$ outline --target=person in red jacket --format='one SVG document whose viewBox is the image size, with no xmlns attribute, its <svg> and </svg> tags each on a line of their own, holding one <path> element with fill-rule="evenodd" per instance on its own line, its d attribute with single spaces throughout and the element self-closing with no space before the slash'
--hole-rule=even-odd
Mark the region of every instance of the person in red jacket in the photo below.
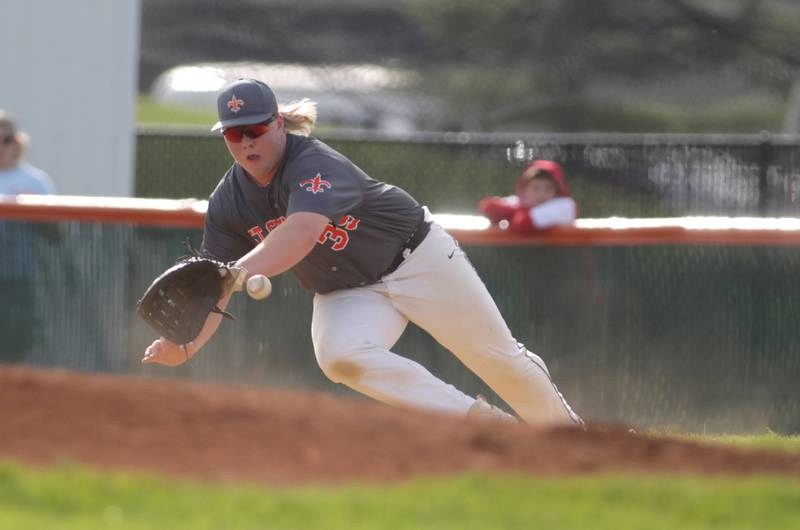
<svg viewBox="0 0 800 530">
<path fill-rule="evenodd" d="M 477 207 L 494 225 L 504 220 L 509 223 L 509 229 L 521 233 L 531 233 L 557 225 L 572 224 L 577 217 L 578 210 L 577 205 L 571 196 L 564 177 L 563 169 L 558 163 L 547 160 L 535 160 L 523 171 L 518 180 L 515 195 L 504 197 L 493 196 L 482 199 Z"/>
</svg>

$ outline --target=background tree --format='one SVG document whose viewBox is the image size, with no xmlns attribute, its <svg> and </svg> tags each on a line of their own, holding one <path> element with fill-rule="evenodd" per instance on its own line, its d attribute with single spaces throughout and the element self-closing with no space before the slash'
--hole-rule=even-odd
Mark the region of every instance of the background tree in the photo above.
<svg viewBox="0 0 800 530">
<path fill-rule="evenodd" d="M 744 0 L 722 2 L 677 0 L 559 0 L 503 0 L 496 2 L 449 0 L 414 2 L 412 10 L 431 45 L 420 65 L 426 72 L 421 92 L 445 91 L 450 99 L 454 116 L 466 116 L 465 126 L 486 129 L 535 123 L 556 129 L 605 128 L 603 121 L 611 119 L 617 128 L 625 128 L 625 112 L 636 108 L 637 101 L 647 102 L 647 92 L 680 80 L 706 84 L 706 97 L 686 97 L 682 104 L 705 103 L 717 92 L 722 96 L 737 96 L 736 92 L 715 82 L 718 73 L 727 72 L 721 83 L 742 83 L 738 95 L 757 91 L 766 103 L 770 96 L 784 99 L 791 81 L 796 76 L 800 46 L 800 7 L 793 2 Z M 604 96 L 602 87 L 613 92 L 612 97 Z M 645 119 L 633 127 L 647 126 Z"/>
</svg>

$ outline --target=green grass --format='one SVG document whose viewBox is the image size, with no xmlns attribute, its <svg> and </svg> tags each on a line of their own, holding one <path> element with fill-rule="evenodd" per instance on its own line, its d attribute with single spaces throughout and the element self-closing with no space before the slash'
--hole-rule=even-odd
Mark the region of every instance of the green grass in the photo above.
<svg viewBox="0 0 800 530">
<path fill-rule="evenodd" d="M 552 130 L 577 131 L 653 132 L 672 133 L 719 132 L 736 133 L 753 133 L 763 130 L 779 131 L 785 111 L 783 103 L 772 99 L 742 98 L 722 101 L 716 104 L 700 107 L 660 103 L 600 104 L 578 104 L 556 105 L 541 112 L 542 116 L 532 116 L 533 121 L 552 121 Z M 136 120 L 139 125 L 156 124 L 211 126 L 217 119 L 215 109 L 189 106 L 159 104 L 144 93 L 138 96 Z M 322 124 L 317 130 L 317 136 L 336 128 Z"/>
<path fill-rule="evenodd" d="M 149 97 L 144 95 L 140 95 L 137 100 L 136 117 L 136 122 L 141 125 L 154 124 L 187 125 L 200 125 L 209 127 L 217 121 L 216 110 L 212 107 L 206 110 L 188 106 L 158 104 Z"/>
<path fill-rule="evenodd" d="M 528 528 L 622 530 L 765 529 L 789 528 L 800 519 L 800 481 L 770 477 L 741 478 L 733 480 L 686 477 L 605 476 L 562 478 L 470 475 L 453 478 L 420 479 L 393 486 L 353 484 L 340 487 L 264 488 L 200 483 L 118 473 L 106 475 L 66 466 L 48 472 L 29 470 L 17 465 L 0 464 L 0 528 L 17 530 L 174 529 L 348 529 L 524 529 Z"/>
<path fill-rule="evenodd" d="M 730 435 L 708 436 L 692 435 L 686 437 L 696 441 L 711 443 L 719 443 L 746 448 L 757 449 L 780 450 L 794 452 L 800 452 L 800 435 L 790 436 L 784 436 L 771 432 L 754 435 Z"/>
</svg>

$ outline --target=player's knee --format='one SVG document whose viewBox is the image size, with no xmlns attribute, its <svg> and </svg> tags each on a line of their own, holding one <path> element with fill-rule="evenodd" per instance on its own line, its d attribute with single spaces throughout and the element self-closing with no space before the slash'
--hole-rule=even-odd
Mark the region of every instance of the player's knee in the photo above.
<svg viewBox="0 0 800 530">
<path fill-rule="evenodd" d="M 318 364 L 325 375 L 332 381 L 345 384 L 352 381 L 357 381 L 363 372 L 362 366 L 356 359 L 354 353 L 346 350 L 327 347 L 316 348 L 316 353 Z"/>
<path fill-rule="evenodd" d="M 327 377 L 333 381 L 346 384 L 350 382 L 358 381 L 363 371 L 362 367 L 356 363 L 345 359 L 341 359 L 331 363 L 330 363 L 324 371 Z"/>
</svg>

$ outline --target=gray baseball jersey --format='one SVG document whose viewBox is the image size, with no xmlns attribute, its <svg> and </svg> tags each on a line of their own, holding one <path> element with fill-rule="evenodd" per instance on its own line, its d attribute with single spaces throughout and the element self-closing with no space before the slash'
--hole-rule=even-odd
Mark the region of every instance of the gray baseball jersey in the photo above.
<svg viewBox="0 0 800 530">
<path fill-rule="evenodd" d="M 270 184 L 263 188 L 252 181 L 237 163 L 231 167 L 211 194 L 204 228 L 203 253 L 224 262 L 236 260 L 252 249 L 291 214 L 297 212 L 314 212 L 328 217 L 330 221 L 314 249 L 292 269 L 304 288 L 323 293 L 375 283 L 387 269 L 405 241 L 412 235 L 423 215 L 421 206 L 404 190 L 373 179 L 344 156 L 317 139 L 288 134 L 284 163 Z"/>
</svg>

